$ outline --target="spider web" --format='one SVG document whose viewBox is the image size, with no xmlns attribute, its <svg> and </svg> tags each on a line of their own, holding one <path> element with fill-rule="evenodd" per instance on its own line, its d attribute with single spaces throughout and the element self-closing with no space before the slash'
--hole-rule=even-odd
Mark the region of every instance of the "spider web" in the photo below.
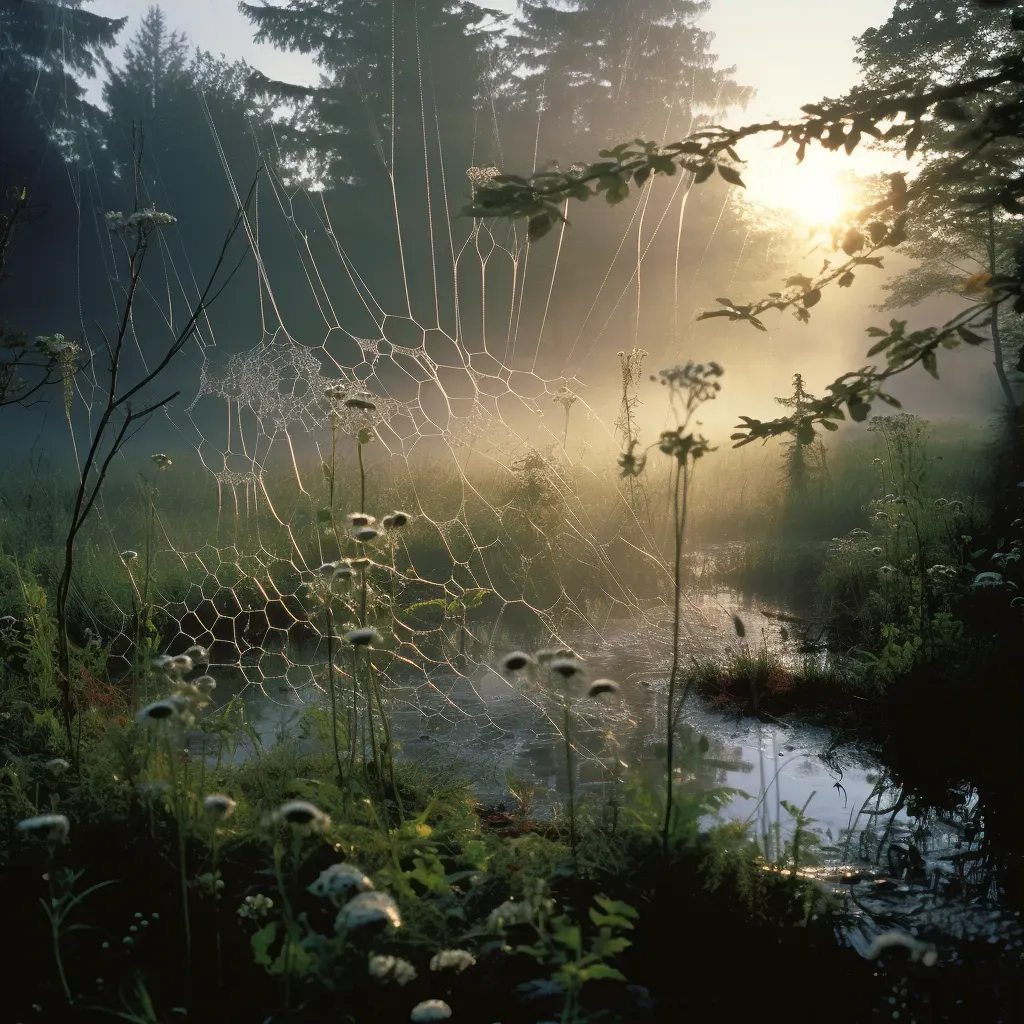
<svg viewBox="0 0 1024 1024">
<path fill-rule="evenodd" d="M 687 231 L 688 176 L 644 186 L 608 267 L 587 273 L 592 299 L 573 333 L 566 323 L 579 302 L 558 286 L 568 260 L 580 258 L 565 233 L 534 248 L 520 226 L 455 220 L 465 193 L 499 172 L 491 166 L 469 167 L 458 184 L 425 114 L 411 129 L 424 138 L 423 198 L 395 197 L 398 282 L 371 287 L 358 241 L 337 235 L 322 192 L 296 190 L 272 170 L 264 175 L 244 225 L 255 260 L 261 304 L 261 335 L 245 348 L 216 335 L 209 316 L 199 324 L 193 398 L 182 408 L 167 409 L 165 421 L 195 458 L 176 457 L 152 501 L 153 534 L 144 569 L 127 562 L 132 601 L 110 594 L 123 619 L 115 648 L 130 665 L 134 617 L 146 597 L 158 612 L 163 650 L 173 655 L 196 643 L 211 648 L 211 672 L 233 684 L 222 689 L 258 697 L 268 723 L 326 695 L 328 642 L 322 595 L 337 561 L 366 554 L 374 562 L 364 575 L 386 648 L 375 656 L 396 720 L 451 740 L 448 748 L 501 772 L 498 736 L 513 753 L 520 734 L 560 736 L 553 689 L 526 684 L 495 669 L 502 653 L 517 646 L 567 647 L 598 661 L 638 630 L 656 647 L 668 641 L 649 613 L 663 616 L 669 577 L 659 544 L 614 479 L 615 398 L 601 382 L 609 367 L 594 355 L 611 345 L 647 344 L 644 263 L 653 245 L 665 242 L 675 253 L 674 333 L 654 337 L 658 356 L 678 344 L 693 310 L 680 308 L 680 250 L 700 252 L 694 282 L 716 239 Z M 266 216 L 284 217 L 324 332 L 319 338 L 292 336 L 261 247 L 259 224 Z M 413 517 L 408 528 L 387 531 L 364 549 L 346 529 L 340 546 L 335 522 L 359 508 L 358 456 L 366 461 L 366 511 L 379 519 L 400 506 Z M 581 712 L 577 754 L 604 771 L 616 757 L 605 739 L 608 718 Z M 199 288 L 190 261 L 160 238 L 165 280 L 187 300 Z M 351 594 L 331 624 L 337 678 L 350 679 L 349 653 L 337 636 L 357 623 Z M 217 498 L 214 535 L 192 536 L 183 523 L 181 491 L 193 491 L 195 521 L 213 525 L 202 506 L 212 484 Z M 430 252 L 431 300 L 409 284 L 408 252 Z M 138 546 L 107 501 L 101 517 L 115 550 Z M 246 186 L 235 179 L 208 111 L 208 130 L 239 206 Z M 418 237 L 402 211 L 413 201 L 427 202 L 426 237 Z M 80 392 L 90 409 L 103 397 L 100 383 Z M 327 498 L 330 465 L 339 487 L 333 511 Z M 121 274 L 112 249 L 106 253 L 112 279 Z M 190 462 L 206 476 L 185 484 Z M 502 152 L 496 122 L 487 145 Z M 431 108 L 420 76 L 421 110 Z M 146 202 L 162 209 L 161 195 L 150 193 Z"/>
</svg>

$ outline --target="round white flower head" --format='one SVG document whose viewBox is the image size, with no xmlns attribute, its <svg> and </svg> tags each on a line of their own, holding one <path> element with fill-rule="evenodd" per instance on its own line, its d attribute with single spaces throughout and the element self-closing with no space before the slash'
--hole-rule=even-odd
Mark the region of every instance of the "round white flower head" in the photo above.
<svg viewBox="0 0 1024 1024">
<path fill-rule="evenodd" d="M 326 577 L 331 577 L 341 563 L 336 561 L 332 562 L 326 562 L 317 568 L 316 572 L 320 575 Z"/>
<path fill-rule="evenodd" d="M 182 721 L 188 709 L 188 700 L 182 697 L 174 696 L 150 704 L 141 709 L 137 715 L 137 721 L 141 724 L 152 724 L 164 721 Z"/>
<path fill-rule="evenodd" d="M 151 460 L 159 470 L 164 470 L 168 468 L 173 464 L 171 459 L 165 453 L 156 453 L 150 456 Z"/>
<path fill-rule="evenodd" d="M 372 880 L 354 865 L 345 862 L 332 865 L 321 872 L 317 879 L 308 886 L 308 891 L 318 897 L 335 899 L 347 897 L 356 893 L 369 891 L 374 888 Z"/>
<path fill-rule="evenodd" d="M 393 898 L 388 894 L 376 891 L 362 892 L 349 902 L 338 913 L 335 924 L 336 931 L 358 928 L 370 925 L 382 925 L 398 928 L 402 925 L 400 912 Z"/>
<path fill-rule="evenodd" d="M 344 405 L 349 408 L 367 411 L 371 411 L 376 410 L 377 406 L 373 400 L 373 396 L 367 393 L 358 393 L 347 396 L 344 401 Z"/>
<path fill-rule="evenodd" d="M 398 985 L 403 986 L 417 977 L 416 968 L 406 960 L 390 955 L 377 954 L 370 957 L 368 971 L 371 977 L 381 981 L 395 981 Z"/>
<path fill-rule="evenodd" d="M 352 579 L 354 575 L 354 571 L 351 565 L 342 563 L 338 565 L 331 574 L 331 579 L 335 581 L 344 581 Z"/>
<path fill-rule="evenodd" d="M 389 529 L 400 529 L 408 525 L 412 517 L 410 514 L 400 510 L 396 510 L 382 520 L 384 526 Z"/>
<path fill-rule="evenodd" d="M 430 999 L 417 1004 L 410 1013 L 410 1020 L 416 1024 L 422 1024 L 449 1019 L 452 1015 L 452 1011 L 449 1005 L 441 999 Z"/>
<path fill-rule="evenodd" d="M 209 664 L 209 650 L 198 643 L 188 648 L 183 654 L 192 659 L 193 664 Z"/>
<path fill-rule="evenodd" d="M 587 693 L 589 697 L 597 697 L 606 694 L 615 694 L 619 692 L 619 684 L 613 680 L 609 679 L 599 679 L 592 682 L 588 688 Z"/>
<path fill-rule="evenodd" d="M 62 775 L 70 768 L 70 764 L 65 758 L 56 757 L 45 762 L 44 766 L 51 775 L 58 776 Z"/>
<path fill-rule="evenodd" d="M 369 526 L 355 528 L 354 535 L 355 539 L 361 543 L 367 543 L 374 540 L 379 536 L 378 531 L 375 527 Z"/>
<path fill-rule="evenodd" d="M 204 810 L 210 817 L 219 820 L 223 820 L 230 816 L 236 808 L 236 802 L 228 796 L 223 794 L 210 794 L 204 798 L 203 804 Z"/>
<path fill-rule="evenodd" d="M 580 662 L 571 657 L 556 657 L 551 661 L 550 666 L 551 670 L 560 675 L 565 679 L 569 679 L 581 672 L 583 667 Z"/>
<path fill-rule="evenodd" d="M 469 967 L 474 966 L 476 961 L 472 954 L 465 950 L 459 949 L 446 949 L 440 951 L 431 958 L 430 969 L 436 972 L 450 970 L 460 973 Z"/>
<path fill-rule="evenodd" d="M 505 656 L 502 661 L 502 667 L 505 671 L 512 672 L 518 671 L 526 667 L 531 662 L 531 658 L 527 653 L 520 651 L 513 651 Z"/>
<path fill-rule="evenodd" d="M 193 662 L 191 657 L 186 654 L 181 654 L 171 658 L 168 669 L 175 672 L 184 673 L 192 672 L 193 667 Z"/>
<path fill-rule="evenodd" d="M 17 827 L 20 831 L 40 837 L 48 841 L 62 841 L 68 838 L 70 825 L 69 820 L 66 816 L 59 814 L 47 814 L 28 818 L 19 822 Z"/>
<path fill-rule="evenodd" d="M 329 816 L 308 801 L 296 800 L 283 803 L 272 815 L 272 821 L 279 824 L 286 824 L 299 828 L 304 828 L 312 830 L 322 830 L 329 826 L 330 822 Z"/>
<path fill-rule="evenodd" d="M 151 663 L 153 668 L 159 670 L 166 670 L 171 665 L 172 657 L 163 653 L 153 658 Z"/>
<path fill-rule="evenodd" d="M 877 546 L 870 549 L 872 555 L 879 556 L 883 555 L 883 549 Z"/>
<path fill-rule="evenodd" d="M 132 550 L 131 548 L 120 553 L 121 560 L 126 564 L 137 561 L 139 557 L 138 551 Z"/>
<path fill-rule="evenodd" d="M 372 526 L 376 521 L 374 516 L 362 512 L 358 513 L 351 513 L 346 517 L 351 527 L 356 528 Z"/>
<path fill-rule="evenodd" d="M 381 639 L 379 634 L 374 628 L 367 627 L 352 630 L 345 634 L 345 640 L 354 646 L 366 646 L 374 644 L 379 644 Z"/>
</svg>

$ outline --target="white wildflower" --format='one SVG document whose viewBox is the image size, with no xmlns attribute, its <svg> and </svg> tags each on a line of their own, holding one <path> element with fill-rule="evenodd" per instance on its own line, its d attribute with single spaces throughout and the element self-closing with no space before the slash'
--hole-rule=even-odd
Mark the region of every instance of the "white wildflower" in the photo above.
<svg viewBox="0 0 1024 1024">
<path fill-rule="evenodd" d="M 252 896 L 247 896 L 237 911 L 238 916 L 243 918 L 256 919 L 264 917 L 269 910 L 273 908 L 274 904 L 272 899 L 261 894 L 257 894 Z"/>
<path fill-rule="evenodd" d="M 431 958 L 429 970 L 437 972 L 448 970 L 452 970 L 459 973 L 476 964 L 475 957 L 466 950 L 458 949 L 446 949 L 440 951 Z"/>
<path fill-rule="evenodd" d="M 378 644 L 382 641 L 379 633 L 374 629 L 370 627 L 364 627 L 352 630 L 345 634 L 345 640 L 353 646 L 366 646 L 374 644 Z"/>
<path fill-rule="evenodd" d="M 388 894 L 376 891 L 367 891 L 359 894 L 343 907 L 337 916 L 335 926 L 336 931 L 358 928 L 368 925 L 385 925 L 399 928 L 402 924 L 400 912 L 393 898 Z"/>
<path fill-rule="evenodd" d="M 28 818 L 19 822 L 17 827 L 20 831 L 40 837 L 49 841 L 64 840 L 68 837 L 70 825 L 69 820 L 66 816 L 59 814 L 48 814 Z"/>
<path fill-rule="evenodd" d="M 194 685 L 204 694 L 211 694 L 216 688 L 217 684 L 215 678 L 207 674 L 199 677 L 194 681 Z"/>
<path fill-rule="evenodd" d="M 337 863 L 323 870 L 315 881 L 308 886 L 308 891 L 317 897 L 334 899 L 372 890 L 374 886 L 369 877 L 357 867 L 349 863 Z"/>
<path fill-rule="evenodd" d="M 192 659 L 192 663 L 209 664 L 209 653 L 208 649 L 201 645 L 197 644 L 188 648 L 183 654 Z"/>
<path fill-rule="evenodd" d="M 374 516 L 362 512 L 358 513 L 349 513 L 346 518 L 350 526 L 354 528 L 373 526 L 376 521 Z"/>
<path fill-rule="evenodd" d="M 883 549 L 877 546 L 870 549 L 872 555 L 879 556 L 883 555 Z"/>
<path fill-rule="evenodd" d="M 193 662 L 190 656 L 186 654 L 181 654 L 176 656 L 172 657 L 167 667 L 171 671 L 179 673 L 187 673 L 192 671 L 193 667 Z"/>
<path fill-rule="evenodd" d="M 531 663 L 531 657 L 526 653 L 521 651 L 513 651 L 504 657 L 502 661 L 502 667 L 504 671 L 513 672 L 519 671 Z"/>
<path fill-rule="evenodd" d="M 139 711 L 136 717 L 139 724 L 151 724 L 163 721 L 172 721 L 181 722 L 186 719 L 188 704 L 187 699 L 175 695 L 152 703 L 146 706 Z"/>
<path fill-rule="evenodd" d="M 223 794 L 210 794 L 204 798 L 203 805 L 204 811 L 212 818 L 219 820 L 224 820 L 230 816 L 236 808 L 236 802 L 228 796 Z"/>
<path fill-rule="evenodd" d="M 565 679 L 569 679 L 583 671 L 583 665 L 573 657 L 556 657 L 551 661 L 550 666 L 551 670 L 560 675 Z"/>
<path fill-rule="evenodd" d="M 597 697 L 606 694 L 617 694 L 619 691 L 619 684 L 613 680 L 609 679 L 599 679 L 592 682 L 588 688 L 587 693 L 589 697 Z"/>
<path fill-rule="evenodd" d="M 377 954 L 370 957 L 368 971 L 371 977 L 381 981 L 387 981 L 394 980 L 398 985 L 403 986 L 417 977 L 416 969 L 412 964 L 401 958 L 390 955 Z"/>
<path fill-rule="evenodd" d="M 272 815 L 272 821 L 279 824 L 286 824 L 299 828 L 304 828 L 312 830 L 322 830 L 330 825 L 330 817 L 310 802 L 301 800 L 296 800 L 283 803 Z"/>
<path fill-rule="evenodd" d="M 156 466 L 158 470 L 164 470 L 168 468 L 173 464 L 171 459 L 165 453 L 156 453 L 150 456 L 151 460 Z"/>
<path fill-rule="evenodd" d="M 60 757 L 56 757 L 45 762 L 44 767 L 51 775 L 58 776 L 63 775 L 70 767 L 70 763 L 65 759 Z"/>
<path fill-rule="evenodd" d="M 1003 577 L 1001 573 L 995 572 L 983 572 L 976 575 L 972 581 L 971 586 L 976 589 L 983 589 L 999 587 L 1003 585 Z"/>
<path fill-rule="evenodd" d="M 422 1024 L 449 1019 L 452 1015 L 452 1011 L 448 1004 L 442 1000 L 436 999 L 430 999 L 417 1004 L 410 1013 L 410 1020 L 416 1024 Z"/>
<path fill-rule="evenodd" d="M 128 549 L 120 553 L 121 561 L 127 564 L 138 560 L 139 556 L 138 552 L 132 549 Z"/>
</svg>

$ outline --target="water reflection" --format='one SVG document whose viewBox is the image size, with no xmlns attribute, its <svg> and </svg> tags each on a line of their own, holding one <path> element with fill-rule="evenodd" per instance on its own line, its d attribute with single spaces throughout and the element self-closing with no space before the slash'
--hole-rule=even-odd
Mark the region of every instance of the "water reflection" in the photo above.
<svg viewBox="0 0 1024 1024">
<path fill-rule="evenodd" d="M 851 913 L 850 943 L 865 949 L 879 932 L 892 929 L 1014 945 L 1020 942 L 1019 920 L 1000 908 L 996 860 L 987 846 L 977 795 L 967 787 L 953 811 L 942 815 L 915 806 L 870 752 L 858 745 L 837 743 L 829 731 L 809 724 L 736 719 L 691 697 L 684 713 L 676 780 L 683 793 L 727 795 L 721 815 L 748 825 L 768 864 L 783 863 L 793 842 L 798 811 L 805 817 L 803 870 L 842 897 Z M 538 645 L 507 636 L 488 657 L 458 673 L 450 668 L 392 679 L 389 689 L 393 731 L 403 757 L 420 762 L 426 775 L 470 778 L 482 803 L 508 803 L 510 779 L 530 787 L 534 813 L 556 812 L 564 798 L 567 780 L 558 689 L 545 672 L 506 678 L 493 667 L 507 650 Z M 609 677 L 620 681 L 620 693 L 591 700 L 576 692 L 572 701 L 577 793 L 599 804 L 629 786 L 663 790 L 666 672 L 670 635 L 668 622 L 652 622 L 640 629 L 631 623 L 607 623 L 592 636 L 566 638 L 586 661 L 591 678 Z M 727 656 L 743 643 L 765 645 L 784 658 L 797 659 L 800 640 L 789 620 L 715 593 L 688 605 L 684 641 L 687 657 Z M 322 700 L 315 665 L 323 653 L 311 649 L 288 675 L 240 690 L 253 728 L 265 744 L 312 700 Z M 731 622 L 736 613 L 743 616 L 747 638 L 738 640 Z"/>
</svg>

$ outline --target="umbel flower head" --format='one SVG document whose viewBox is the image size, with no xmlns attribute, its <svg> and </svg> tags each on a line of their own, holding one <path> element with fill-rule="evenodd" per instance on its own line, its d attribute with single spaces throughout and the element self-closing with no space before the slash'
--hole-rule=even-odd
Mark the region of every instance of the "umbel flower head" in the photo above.
<svg viewBox="0 0 1024 1024">
<path fill-rule="evenodd" d="M 330 823 L 330 817 L 310 802 L 301 800 L 284 802 L 271 816 L 271 820 L 277 824 L 286 824 L 296 828 L 315 831 L 327 828 Z"/>
<path fill-rule="evenodd" d="M 381 524 L 388 529 L 400 529 L 408 525 L 412 517 L 410 514 L 396 509 L 395 511 L 384 517 Z"/>
<path fill-rule="evenodd" d="M 121 560 L 126 564 L 134 562 L 138 560 L 139 556 L 138 552 L 132 549 L 128 549 L 120 553 Z"/>
<path fill-rule="evenodd" d="M 395 981 L 399 986 L 403 986 L 417 977 L 416 969 L 412 964 L 401 958 L 390 955 L 375 954 L 370 957 L 368 965 L 368 971 L 371 977 L 380 981 Z"/>
<path fill-rule="evenodd" d="M 211 794 L 204 798 L 203 807 L 207 815 L 216 820 L 224 820 L 230 816 L 236 808 L 236 802 L 228 796 L 223 794 Z"/>
<path fill-rule="evenodd" d="M 194 664 L 209 664 L 209 650 L 202 645 L 196 644 L 187 649 L 184 653 L 184 656 L 189 657 Z"/>
<path fill-rule="evenodd" d="M 373 890 L 374 886 L 370 878 L 356 866 L 345 862 L 332 865 L 321 872 L 317 879 L 308 886 L 308 891 L 316 896 L 333 900 L 342 899 L 357 893 Z"/>
<path fill-rule="evenodd" d="M 583 665 L 573 657 L 555 657 L 550 663 L 551 670 L 566 679 L 570 679 L 583 671 Z"/>
<path fill-rule="evenodd" d="M 416 1024 L 424 1024 L 449 1019 L 452 1015 L 452 1010 L 447 1003 L 439 999 L 429 999 L 417 1004 L 410 1013 L 410 1020 Z"/>
<path fill-rule="evenodd" d="M 45 762 L 44 767 L 52 776 L 62 776 L 70 767 L 70 763 L 65 759 L 60 757 L 56 757 Z"/>
<path fill-rule="evenodd" d="M 602 678 L 593 681 L 588 687 L 587 694 L 590 697 L 597 697 L 606 694 L 615 694 L 619 692 L 619 684 L 613 680 Z"/>
<path fill-rule="evenodd" d="M 433 956 L 430 962 L 430 970 L 437 972 L 451 970 L 459 973 L 476 964 L 475 957 L 466 950 L 458 949 L 443 949 Z"/>
<path fill-rule="evenodd" d="M 69 820 L 66 816 L 59 814 L 48 814 L 28 818 L 19 822 L 17 828 L 23 832 L 50 841 L 62 841 L 68 838 L 70 825 Z"/>
<path fill-rule="evenodd" d="M 351 513 L 346 517 L 351 527 L 356 528 L 372 526 L 376 521 L 374 516 L 362 512 L 358 513 Z"/>
<path fill-rule="evenodd" d="M 336 918 L 335 927 L 336 931 L 350 930 L 372 925 L 399 928 L 402 924 L 400 912 L 396 903 L 390 895 L 377 891 L 369 891 L 358 894 L 342 908 Z"/>
<path fill-rule="evenodd" d="M 513 651 L 505 656 L 502 661 L 502 667 L 504 671 L 511 672 L 516 672 L 521 670 L 531 663 L 531 658 L 527 653 L 520 651 Z"/>
<path fill-rule="evenodd" d="M 261 894 L 247 896 L 237 911 L 238 915 L 243 918 L 256 919 L 264 917 L 269 910 L 273 908 L 274 904 L 272 899 Z"/>
<path fill-rule="evenodd" d="M 150 456 L 152 462 L 154 463 L 158 470 L 166 470 L 172 466 L 172 461 L 165 453 L 155 453 Z"/>
<path fill-rule="evenodd" d="M 185 697 L 173 696 L 152 703 L 142 708 L 136 716 L 139 723 L 145 725 L 150 725 L 162 722 L 181 722 L 185 720 L 188 710 L 188 701 Z"/>
</svg>

